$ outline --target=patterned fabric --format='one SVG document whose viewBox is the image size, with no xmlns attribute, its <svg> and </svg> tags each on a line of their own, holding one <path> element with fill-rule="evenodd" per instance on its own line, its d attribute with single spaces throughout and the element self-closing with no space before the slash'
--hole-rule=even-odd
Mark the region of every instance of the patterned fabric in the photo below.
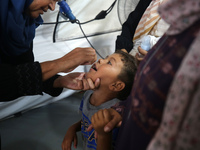
<svg viewBox="0 0 200 150">
<path fill-rule="evenodd" d="M 182 65 L 177 73 L 169 93 L 163 117 L 162 123 L 154 138 L 149 145 L 148 150 L 200 150 L 200 137 L 199 139 L 200 132 L 200 108 L 199 110 L 200 102 L 200 54 L 199 48 L 200 46 L 200 36 L 194 42 L 195 46 L 192 46 L 186 57 L 183 62 Z M 199 34 L 200 35 L 200 31 Z"/>
<path fill-rule="evenodd" d="M 169 27 L 169 23 L 168 25 L 162 18 L 158 20 L 158 21 L 154 26 L 150 32 L 149 35 L 152 35 L 156 37 L 160 37 L 166 32 Z"/>
<path fill-rule="evenodd" d="M 63 88 L 53 88 L 53 84 L 55 79 L 59 77 L 59 75 L 56 75 L 52 77 L 44 82 L 42 82 L 42 75 L 41 68 L 39 62 L 34 62 L 36 63 L 26 63 L 16 66 L 17 81 L 18 89 L 18 94 L 24 96 L 28 95 L 32 95 L 43 94 L 42 92 L 44 92 L 51 95 L 52 96 L 57 96 L 62 92 Z"/>
<path fill-rule="evenodd" d="M 44 82 L 42 82 L 42 76 L 40 64 L 37 62 L 31 63 L 33 62 L 29 63 L 25 63 L 20 65 L 15 66 L 7 64 L 0 64 L 1 71 L 0 76 L 0 101 L 8 101 L 13 100 L 21 96 L 29 95 L 44 94 L 41 92 L 44 92 L 52 96 L 57 96 L 62 92 L 63 88 L 53 88 L 53 84 L 55 79 L 59 77 L 56 75 L 49 79 Z"/>
<path fill-rule="evenodd" d="M 129 150 L 137 149 L 141 150 L 146 149 L 150 141 L 154 135 L 160 124 L 164 107 L 168 92 L 174 77 L 181 63 L 189 48 L 196 36 L 197 29 L 199 28 L 198 24 L 192 27 L 182 33 L 177 35 L 171 36 L 164 35 L 157 43 L 148 53 L 140 65 L 137 72 L 131 94 L 130 95 L 125 104 L 121 104 L 126 108 L 124 111 L 121 110 L 123 117 L 122 124 L 118 136 L 116 150 L 120 150 L 124 149 Z M 122 109 L 123 107 L 118 106 L 118 108 Z"/>
<path fill-rule="evenodd" d="M 200 131 L 200 108 L 199 110 L 200 102 L 200 49 L 199 51 L 200 43 L 200 29 L 194 33 L 195 39 L 190 48 L 188 53 L 175 77 L 168 96 L 165 108 L 161 125 L 158 130 L 155 136 L 148 147 L 148 150 L 198 150 L 200 149 L 200 137 L 199 139 Z M 167 34 L 171 35 L 173 34 L 177 34 L 183 31 L 194 23 L 200 28 L 200 20 L 198 20 L 200 17 L 200 0 L 189 0 L 191 1 L 183 0 L 171 0 L 168 4 L 164 5 L 160 8 L 160 12 L 163 17 L 165 17 L 166 21 L 171 22 L 173 25 Z M 174 7 L 172 10 L 170 6 Z"/>
<path fill-rule="evenodd" d="M 200 3 L 199 5 L 200 1 L 198 0 L 170 0 L 165 4 L 160 6 L 158 11 L 159 11 L 160 16 L 168 23 L 171 25 L 169 30 L 167 32 L 168 35 L 172 35 L 180 33 L 184 30 L 189 27 L 200 18 L 200 9 L 199 11 Z"/>
<path fill-rule="evenodd" d="M 164 0 L 152 0 L 152 1 L 145 11 L 136 29 L 133 40 L 134 41 L 141 38 L 150 33 L 153 28 L 154 28 L 154 30 L 151 35 L 154 36 L 162 36 L 165 31 L 167 30 L 168 26 L 165 22 L 162 21 L 159 25 L 161 25 L 160 29 L 159 27 L 158 25 L 155 25 L 162 20 L 160 17 L 160 16 L 157 11 L 157 10 L 160 5 Z M 159 29 L 162 31 L 162 35 L 156 35 L 156 29 Z M 164 23 L 164 27 L 163 25 Z M 159 32 L 160 34 L 160 31 Z"/>
<path fill-rule="evenodd" d="M 18 84 L 18 91 L 20 95 L 29 95 L 34 93 L 38 93 L 42 94 L 42 88 L 41 90 L 42 84 L 41 86 L 42 80 L 41 75 L 41 71 L 39 63 L 35 63 L 33 66 L 32 63 L 27 63 L 20 65 L 16 66 L 16 72 L 18 76 L 18 80 L 17 78 Z M 34 76 L 30 75 L 33 74 L 34 74 Z M 29 73 L 28 75 L 26 74 Z"/>
<path fill-rule="evenodd" d="M 142 41 L 142 38 L 147 35 L 149 35 L 153 37 L 153 38 L 157 38 L 159 39 L 166 31 L 169 27 L 169 26 L 160 16 L 157 11 L 157 10 L 160 5 L 161 4 L 165 2 L 167 0 L 152 0 L 152 1 L 145 11 L 137 27 L 134 35 L 133 40 L 134 45 L 132 50 L 130 52 L 131 55 L 135 56 L 138 51 L 138 46 L 140 46 Z"/>
</svg>

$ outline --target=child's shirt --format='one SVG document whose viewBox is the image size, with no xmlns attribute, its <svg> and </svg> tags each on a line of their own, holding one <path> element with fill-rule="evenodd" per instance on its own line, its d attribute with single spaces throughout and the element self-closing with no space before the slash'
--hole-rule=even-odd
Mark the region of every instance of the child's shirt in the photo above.
<svg viewBox="0 0 200 150">
<path fill-rule="evenodd" d="M 91 105 L 89 101 L 91 96 L 93 92 L 92 90 L 87 90 L 89 91 L 86 91 L 81 102 L 80 106 L 80 110 L 82 113 L 81 130 L 83 138 L 83 150 L 95 150 L 97 145 L 96 142 L 96 140 L 94 136 L 94 128 L 92 131 L 88 132 L 86 131 L 88 127 L 91 123 L 91 118 L 95 112 L 96 113 L 98 110 L 102 109 L 109 108 L 114 105 L 121 100 L 116 99 L 113 99 L 108 101 L 104 103 L 99 106 L 95 106 Z"/>
</svg>

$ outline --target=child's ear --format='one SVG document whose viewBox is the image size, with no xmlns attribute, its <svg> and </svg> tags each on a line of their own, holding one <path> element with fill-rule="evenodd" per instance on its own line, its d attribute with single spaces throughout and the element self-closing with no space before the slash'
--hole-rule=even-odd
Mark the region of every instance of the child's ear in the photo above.
<svg viewBox="0 0 200 150">
<path fill-rule="evenodd" d="M 115 91 L 120 91 L 124 89 L 125 87 L 125 83 L 121 81 L 118 81 L 109 85 L 110 90 Z"/>
</svg>

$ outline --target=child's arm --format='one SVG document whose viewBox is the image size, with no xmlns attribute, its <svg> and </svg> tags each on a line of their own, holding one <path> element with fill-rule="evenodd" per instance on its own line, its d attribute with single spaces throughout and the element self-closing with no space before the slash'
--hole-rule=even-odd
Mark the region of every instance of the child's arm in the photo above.
<svg viewBox="0 0 200 150">
<path fill-rule="evenodd" d="M 68 129 L 66 134 L 62 143 L 62 150 L 71 150 L 72 141 L 74 144 L 74 148 L 78 147 L 77 146 L 77 139 L 78 141 L 76 133 L 77 132 L 81 130 L 81 119 L 80 121 L 76 123 L 69 127 L 69 129 Z"/>
<path fill-rule="evenodd" d="M 111 115 L 107 112 L 109 111 L 103 110 L 101 110 L 99 111 L 93 115 L 91 120 L 92 124 L 92 125 L 94 129 L 97 133 L 98 134 L 97 143 L 97 150 L 111 150 L 112 146 L 112 131 L 110 132 L 104 132 L 104 127 L 111 119 Z"/>
</svg>

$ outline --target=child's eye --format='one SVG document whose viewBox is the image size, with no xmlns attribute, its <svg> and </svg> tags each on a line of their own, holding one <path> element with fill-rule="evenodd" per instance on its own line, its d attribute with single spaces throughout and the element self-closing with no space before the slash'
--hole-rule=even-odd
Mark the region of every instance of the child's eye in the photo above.
<svg viewBox="0 0 200 150">
<path fill-rule="evenodd" d="M 107 64 L 112 65 L 111 61 L 108 61 Z"/>
</svg>

